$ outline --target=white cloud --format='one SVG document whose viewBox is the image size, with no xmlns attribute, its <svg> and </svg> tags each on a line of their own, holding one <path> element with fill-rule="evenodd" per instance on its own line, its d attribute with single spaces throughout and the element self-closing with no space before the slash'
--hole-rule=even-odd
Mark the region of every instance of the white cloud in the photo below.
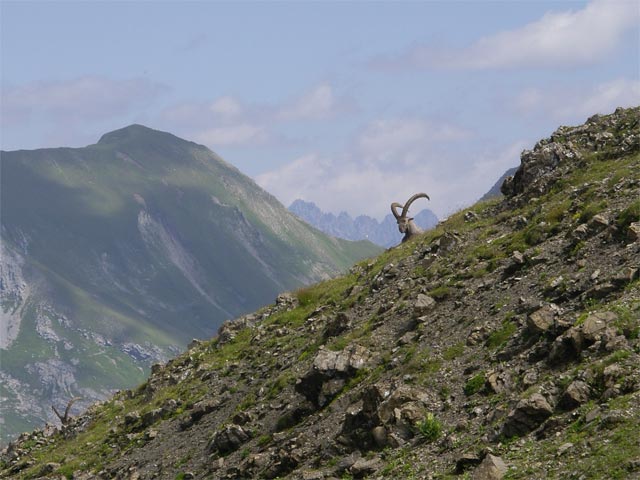
<svg viewBox="0 0 640 480">
<path fill-rule="evenodd" d="M 258 176 L 257 181 L 262 187 L 274 194 L 286 205 L 298 198 L 316 202 L 323 210 L 335 212 L 346 211 L 353 215 L 366 214 L 380 218 L 389 213 L 389 205 L 394 201 L 402 202 L 413 193 L 424 191 L 431 196 L 432 202 L 414 206 L 415 211 L 424 208 L 430 208 L 441 216 L 451 213 L 452 209 L 469 205 L 487 191 L 505 170 L 518 164 L 520 151 L 526 146 L 522 141 L 505 148 L 472 155 L 464 151 L 452 152 L 451 144 L 459 143 L 458 129 L 454 126 L 444 127 L 430 141 L 423 138 L 425 125 L 432 125 L 429 121 L 395 119 L 390 122 L 374 122 L 366 128 L 355 142 L 352 150 L 342 155 L 326 156 L 314 153 L 302 156 L 279 168 Z M 448 147 L 437 152 L 433 149 L 436 142 L 444 142 Z M 380 141 L 374 141 L 376 131 L 380 133 Z M 457 134 L 448 134 L 448 129 Z"/>
<path fill-rule="evenodd" d="M 605 114 L 610 113 L 618 107 L 626 107 L 637 106 L 640 101 L 640 80 L 635 80 L 620 78 L 589 87 L 580 87 L 573 85 L 569 87 L 558 87 L 550 89 L 543 89 L 532 87 L 525 90 L 515 97 L 511 104 L 511 108 L 520 114 L 533 115 L 539 115 L 543 117 L 550 117 L 559 122 L 579 122 L 596 113 Z"/>
<path fill-rule="evenodd" d="M 245 145 L 253 145 L 265 143 L 269 139 L 269 135 L 264 127 L 248 124 L 238 124 L 236 125 L 215 127 L 204 130 L 194 134 L 193 137 L 196 141 L 206 144 L 214 146 Z"/>
<path fill-rule="evenodd" d="M 230 96 L 224 96 L 215 100 L 210 106 L 210 110 L 215 114 L 230 117 L 234 117 L 239 115 L 243 113 L 243 108 L 238 100 Z"/>
<path fill-rule="evenodd" d="M 127 114 L 147 105 L 169 89 L 165 86 L 143 78 L 115 80 L 99 76 L 86 76 L 66 81 L 36 82 L 20 86 L 8 87 L 2 90 L 2 117 L 3 125 L 16 125 L 27 121 L 36 116 L 48 118 L 53 125 L 85 122 L 97 120 L 104 120 Z"/>
<path fill-rule="evenodd" d="M 408 165 L 419 159 L 411 155 L 411 151 L 419 151 L 437 143 L 459 140 L 469 137 L 470 133 L 459 127 L 441 122 L 433 122 L 418 118 L 406 118 L 400 119 L 396 118 L 375 121 L 370 123 L 360 135 L 356 142 L 358 150 L 367 158 L 373 159 L 378 162 L 386 161 L 395 164 Z"/>
<path fill-rule="evenodd" d="M 470 69 L 511 68 L 560 68 L 594 64 L 601 60 L 619 44 L 625 32 L 639 23 L 640 11 L 637 1 L 615 0 L 594 0 L 582 9 L 547 13 L 541 18 L 520 28 L 501 32 L 481 38 L 467 48 L 452 50 L 438 50 L 429 46 L 416 46 L 396 57 L 374 59 L 373 65 L 385 68 L 428 67 Z"/>
<path fill-rule="evenodd" d="M 324 83 L 316 86 L 298 98 L 289 102 L 277 111 L 276 118 L 285 121 L 298 120 L 319 120 L 332 117 L 338 113 L 346 110 L 351 107 L 353 102 L 345 98 L 336 98 L 333 89 L 329 84 Z"/>
<path fill-rule="evenodd" d="M 316 86 L 300 97 L 286 101 L 281 104 L 256 104 L 244 103 L 238 98 L 227 95 L 210 100 L 198 102 L 184 102 L 173 105 L 163 110 L 158 117 L 163 127 L 204 143 L 214 149 L 221 146 L 252 146 L 257 144 L 290 142 L 277 132 L 277 127 L 289 121 L 322 120 L 331 118 L 340 113 L 348 111 L 353 107 L 353 101 L 345 97 L 335 96 L 332 86 L 324 83 Z"/>
</svg>

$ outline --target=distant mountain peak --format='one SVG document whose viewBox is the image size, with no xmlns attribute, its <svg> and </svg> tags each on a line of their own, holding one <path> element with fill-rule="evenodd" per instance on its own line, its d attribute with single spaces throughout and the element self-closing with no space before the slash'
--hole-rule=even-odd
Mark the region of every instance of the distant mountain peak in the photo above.
<svg viewBox="0 0 640 480">
<path fill-rule="evenodd" d="M 152 137 L 184 141 L 186 141 L 170 133 L 155 129 L 139 124 L 131 124 L 131 125 L 106 133 L 99 138 L 98 144 L 112 144 L 121 143 L 143 138 L 147 139 Z"/>
<path fill-rule="evenodd" d="M 366 215 L 359 215 L 354 219 L 346 212 L 342 211 L 338 214 L 324 212 L 313 202 L 297 199 L 289 207 L 290 211 L 309 224 L 330 235 L 349 240 L 368 240 L 385 248 L 399 244 L 402 236 L 398 231 L 395 220 L 391 214 L 387 215 L 382 222 Z M 415 216 L 416 223 L 424 229 L 432 229 L 438 222 L 438 217 L 430 210 L 424 209 Z"/>
</svg>

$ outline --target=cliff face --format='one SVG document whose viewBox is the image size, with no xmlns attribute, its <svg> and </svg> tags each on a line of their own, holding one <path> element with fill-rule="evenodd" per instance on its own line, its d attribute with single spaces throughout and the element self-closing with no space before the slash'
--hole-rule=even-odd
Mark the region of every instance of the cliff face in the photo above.
<svg viewBox="0 0 640 480">
<path fill-rule="evenodd" d="M 482 203 L 454 215 L 433 230 L 374 259 L 357 264 L 348 275 L 279 297 L 274 305 L 224 324 L 214 340 L 194 343 L 186 353 L 165 364 L 155 365 L 146 383 L 94 406 L 61 429 L 50 428 L 27 434 L 3 452 L 3 475 L 18 478 L 297 478 L 479 478 L 636 478 L 640 473 L 640 370 L 640 129 L 638 108 L 594 118 L 582 127 L 564 128 L 523 156 L 521 167 L 503 187 L 507 197 Z"/>
</svg>

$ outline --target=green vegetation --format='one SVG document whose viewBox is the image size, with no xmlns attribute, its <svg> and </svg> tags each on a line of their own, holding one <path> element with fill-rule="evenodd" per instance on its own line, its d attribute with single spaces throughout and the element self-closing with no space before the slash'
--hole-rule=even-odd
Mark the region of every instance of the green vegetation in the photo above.
<svg viewBox="0 0 640 480">
<path fill-rule="evenodd" d="M 420 421 L 416 426 L 419 433 L 427 442 L 432 442 L 436 440 L 441 436 L 442 432 L 442 426 L 441 422 L 437 419 L 433 413 L 428 412 L 424 420 Z"/>
<path fill-rule="evenodd" d="M 486 341 L 486 346 L 490 349 L 497 349 L 505 345 L 507 342 L 516 331 L 518 326 L 512 321 L 506 320 L 502 322 L 502 327 L 490 334 Z"/>
<path fill-rule="evenodd" d="M 443 360 L 449 361 L 459 357 L 463 354 L 464 350 L 464 342 L 461 341 L 445 349 L 443 353 Z"/>
<path fill-rule="evenodd" d="M 619 214 L 617 218 L 617 225 L 620 229 L 624 231 L 631 223 L 640 221 L 640 200 L 636 200 Z"/>
<path fill-rule="evenodd" d="M 479 373 L 470 378 L 466 383 L 464 387 L 464 392 L 466 396 L 471 396 L 483 390 L 485 386 L 486 380 L 484 373 Z"/>
</svg>

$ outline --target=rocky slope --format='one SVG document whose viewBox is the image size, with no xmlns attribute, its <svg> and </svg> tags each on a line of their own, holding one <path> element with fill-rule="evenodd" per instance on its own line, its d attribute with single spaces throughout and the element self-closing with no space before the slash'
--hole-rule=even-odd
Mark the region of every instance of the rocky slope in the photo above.
<svg viewBox="0 0 640 480">
<path fill-rule="evenodd" d="M 111 395 L 114 389 L 132 387 L 145 379 L 152 363 L 177 355 L 192 338 L 209 338 L 225 320 L 254 310 L 270 302 L 277 293 L 332 276 L 380 249 L 366 243 L 352 243 L 327 237 L 290 214 L 275 198 L 203 146 L 137 124 L 105 135 L 95 144 L 87 147 L 1 152 L 0 358 L 0 442 L 56 418 L 49 406 L 65 407 L 66 399 L 78 395 L 84 398 L 73 408 L 80 408 Z"/>
<path fill-rule="evenodd" d="M 504 185 L 505 198 L 482 203 L 453 216 L 428 233 L 352 268 L 349 275 L 278 297 L 276 304 L 223 325 L 214 340 L 194 343 L 187 352 L 165 364 L 155 365 L 148 380 L 136 389 L 123 391 L 59 428 L 50 427 L 24 435 L 2 453 L 2 476 L 15 478 L 132 479 L 240 478 L 505 479 L 640 478 L 640 279 L 640 108 L 593 117 L 582 127 L 564 127 L 523 154 L 520 169 Z"/>
<path fill-rule="evenodd" d="M 366 240 L 383 247 L 390 247 L 400 244 L 403 235 L 398 232 L 396 221 L 392 215 L 388 215 L 380 222 L 373 218 L 365 215 L 359 215 L 355 219 L 345 212 L 342 212 L 338 215 L 323 212 L 315 203 L 297 199 L 287 209 L 309 224 L 329 235 L 353 241 Z M 419 212 L 415 217 L 416 224 L 425 230 L 431 229 L 438 223 L 438 219 L 434 213 L 426 209 Z"/>
</svg>

